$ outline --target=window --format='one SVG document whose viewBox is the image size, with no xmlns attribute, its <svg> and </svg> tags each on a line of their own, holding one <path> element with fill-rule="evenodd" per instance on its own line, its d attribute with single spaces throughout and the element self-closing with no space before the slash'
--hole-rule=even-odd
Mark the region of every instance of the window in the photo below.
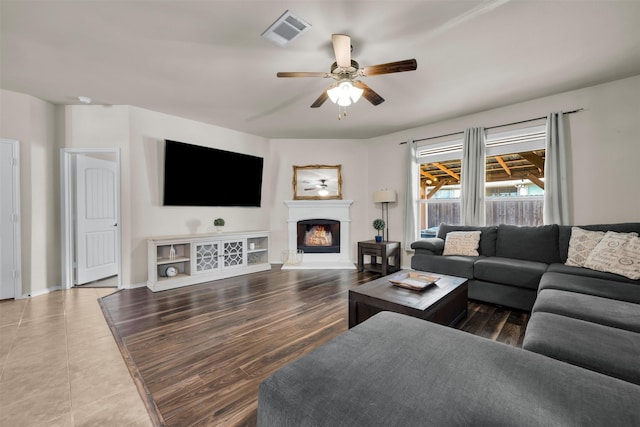
<svg viewBox="0 0 640 427">
<path fill-rule="evenodd" d="M 420 237 L 434 237 L 437 232 L 437 227 L 442 223 L 456 224 L 460 223 L 460 179 L 463 140 L 459 139 L 446 141 L 426 146 L 418 147 L 417 154 L 419 164 L 420 182 L 420 200 L 419 219 Z"/>
<path fill-rule="evenodd" d="M 498 132 L 488 132 L 486 143 L 486 224 L 541 225 L 543 220 L 545 141 L 545 124 L 524 128 Z M 430 237 L 434 236 L 440 223 L 460 224 L 460 187 L 461 177 L 462 139 L 456 139 L 419 147 L 417 151 L 417 160 L 420 165 L 420 215 L 419 224 L 421 237 Z"/>
</svg>

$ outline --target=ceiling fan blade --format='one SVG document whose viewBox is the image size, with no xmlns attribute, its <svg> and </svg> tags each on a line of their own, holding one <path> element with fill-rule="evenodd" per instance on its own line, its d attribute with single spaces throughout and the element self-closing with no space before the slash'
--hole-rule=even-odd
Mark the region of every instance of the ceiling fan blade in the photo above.
<svg viewBox="0 0 640 427">
<path fill-rule="evenodd" d="M 371 66 L 364 67 L 363 72 L 364 76 L 370 76 L 393 73 L 417 70 L 417 61 L 413 59 L 406 60 Z"/>
<path fill-rule="evenodd" d="M 321 106 L 328 98 L 328 94 L 327 94 L 326 90 L 322 92 L 322 93 L 314 102 L 311 106 L 311 108 L 317 108 Z"/>
<path fill-rule="evenodd" d="M 278 72 L 276 76 L 280 78 L 297 77 L 321 77 L 325 78 L 330 76 L 328 73 L 324 72 Z"/>
<path fill-rule="evenodd" d="M 354 81 L 353 83 L 355 87 L 362 89 L 364 91 L 362 96 L 375 106 L 380 104 L 385 101 L 381 96 L 374 91 L 366 84 L 360 81 Z"/>
<path fill-rule="evenodd" d="M 347 68 L 351 66 L 351 45 L 350 36 L 342 34 L 332 34 L 332 40 L 336 61 L 338 67 Z"/>
<path fill-rule="evenodd" d="M 328 95 L 327 91 L 338 85 L 335 83 L 331 85 L 324 91 L 322 93 L 314 102 L 311 106 L 311 108 L 317 108 L 321 106 L 328 99 Z"/>
</svg>

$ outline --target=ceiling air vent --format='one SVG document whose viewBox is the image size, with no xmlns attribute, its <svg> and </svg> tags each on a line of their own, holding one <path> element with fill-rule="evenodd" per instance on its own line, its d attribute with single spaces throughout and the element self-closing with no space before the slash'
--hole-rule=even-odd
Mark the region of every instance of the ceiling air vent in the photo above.
<svg viewBox="0 0 640 427">
<path fill-rule="evenodd" d="M 266 38 L 283 47 L 309 29 L 312 26 L 300 18 L 294 15 L 288 10 L 272 24 L 260 35 L 265 38 Z"/>
</svg>

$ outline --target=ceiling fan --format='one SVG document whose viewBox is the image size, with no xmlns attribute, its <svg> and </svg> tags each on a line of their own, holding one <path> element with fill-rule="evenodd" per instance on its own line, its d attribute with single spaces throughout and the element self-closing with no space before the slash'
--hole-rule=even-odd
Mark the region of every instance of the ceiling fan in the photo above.
<svg viewBox="0 0 640 427">
<path fill-rule="evenodd" d="M 317 184 L 313 187 L 303 189 L 306 191 L 315 190 L 321 189 L 319 190 L 325 189 L 327 188 L 326 179 L 320 179 L 321 184 Z"/>
<path fill-rule="evenodd" d="M 307 188 L 304 188 L 304 191 L 307 191 L 316 190 L 318 195 L 323 197 L 329 195 L 328 184 L 326 183 L 327 179 L 319 179 L 320 183 L 321 184 L 316 184 L 315 186 Z M 307 182 L 309 181 L 304 181 Z"/>
<path fill-rule="evenodd" d="M 336 61 L 332 64 L 330 72 L 278 72 L 276 76 L 280 78 L 299 77 L 314 77 L 331 78 L 335 81 L 316 99 L 311 108 L 320 107 L 328 98 L 341 107 L 345 107 L 355 102 L 362 96 L 375 106 L 385 101 L 380 95 L 358 78 L 371 76 L 417 70 L 417 63 L 415 59 L 411 59 L 370 66 L 362 67 L 356 61 L 351 58 L 351 37 L 343 34 L 332 34 L 332 42 Z"/>
</svg>

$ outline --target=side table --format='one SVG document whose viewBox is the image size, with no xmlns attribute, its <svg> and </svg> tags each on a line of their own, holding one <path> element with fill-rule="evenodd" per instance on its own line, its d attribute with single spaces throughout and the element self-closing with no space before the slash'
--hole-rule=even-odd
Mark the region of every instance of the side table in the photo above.
<svg viewBox="0 0 640 427">
<path fill-rule="evenodd" d="M 358 271 L 368 270 L 377 272 L 383 275 L 387 275 L 400 270 L 401 266 L 401 247 L 400 242 L 394 241 L 383 241 L 379 243 L 373 240 L 363 241 L 358 242 Z M 371 260 L 369 264 L 364 264 L 364 256 L 369 256 Z M 391 258 L 393 263 L 388 263 Z M 377 261 L 380 257 L 380 262 Z"/>
</svg>

